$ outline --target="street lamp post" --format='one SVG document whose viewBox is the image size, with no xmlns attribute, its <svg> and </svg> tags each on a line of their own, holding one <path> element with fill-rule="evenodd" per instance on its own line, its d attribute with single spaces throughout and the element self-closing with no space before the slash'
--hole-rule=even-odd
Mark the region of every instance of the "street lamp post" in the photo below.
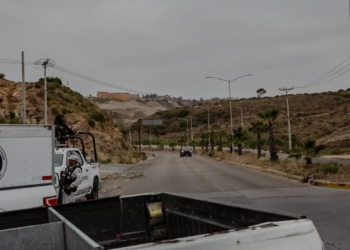
<svg viewBox="0 0 350 250">
<path fill-rule="evenodd" d="M 206 78 L 210 78 L 222 81 L 228 82 L 229 87 L 229 91 L 230 107 L 230 115 L 231 131 L 231 137 L 233 134 L 232 135 L 233 131 L 233 127 L 232 112 L 232 102 L 231 97 L 230 84 L 231 82 L 247 76 L 251 76 L 253 74 L 247 74 L 231 80 L 226 80 L 219 78 L 210 76 L 208 77 L 204 77 Z M 234 154 L 234 145 L 232 140 L 232 154 Z"/>
<path fill-rule="evenodd" d="M 193 137 L 192 126 L 192 119 L 193 119 L 191 115 L 190 117 L 190 127 L 191 139 L 191 143 L 193 141 Z"/>
</svg>

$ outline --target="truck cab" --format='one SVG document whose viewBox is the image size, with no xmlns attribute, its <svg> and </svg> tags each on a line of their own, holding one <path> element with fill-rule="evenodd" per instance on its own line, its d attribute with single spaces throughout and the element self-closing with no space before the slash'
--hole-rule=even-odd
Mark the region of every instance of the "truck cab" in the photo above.
<svg viewBox="0 0 350 250">
<path fill-rule="evenodd" d="M 78 163 L 82 169 L 82 176 L 83 182 L 79 185 L 77 190 L 75 194 L 76 198 L 85 197 L 88 199 L 98 199 L 98 191 L 101 187 L 101 183 L 99 167 L 99 163 L 92 163 L 91 160 L 86 160 L 82 152 L 77 148 L 55 148 L 55 179 L 54 184 L 57 196 L 58 198 L 59 192 L 59 180 L 61 176 L 61 172 L 65 170 L 68 165 L 67 157 L 74 155 L 78 157 Z"/>
</svg>

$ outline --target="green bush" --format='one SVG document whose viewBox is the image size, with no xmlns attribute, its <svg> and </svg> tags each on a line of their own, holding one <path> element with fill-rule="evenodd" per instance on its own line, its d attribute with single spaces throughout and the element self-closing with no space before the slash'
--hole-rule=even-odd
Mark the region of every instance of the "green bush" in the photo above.
<svg viewBox="0 0 350 250">
<path fill-rule="evenodd" d="M 47 88 L 50 92 L 50 90 L 54 90 L 60 88 L 61 85 L 59 83 L 55 82 L 47 82 Z"/>
<path fill-rule="evenodd" d="M 57 92 L 56 94 L 59 99 L 63 100 L 64 96 L 61 92 Z"/>
<path fill-rule="evenodd" d="M 9 120 L 9 124 L 22 124 L 22 122 L 20 118 L 14 118 Z"/>
<path fill-rule="evenodd" d="M 190 113 L 189 110 L 183 109 L 181 110 L 177 113 L 177 118 L 181 118 L 185 117 Z"/>
<path fill-rule="evenodd" d="M 60 78 L 56 77 L 47 77 L 46 80 L 47 78 L 47 83 L 52 83 L 53 82 L 59 84 L 57 85 L 62 85 L 62 80 Z"/>
<path fill-rule="evenodd" d="M 1 73 L 0 74 L 0 79 L 4 79 L 5 78 L 5 74 Z"/>
<path fill-rule="evenodd" d="M 99 160 L 101 164 L 107 164 L 111 162 L 111 160 L 112 159 L 108 158 L 105 160 Z"/>
<path fill-rule="evenodd" d="M 62 109 L 62 113 L 66 115 L 67 114 L 71 113 L 71 110 L 64 108 Z"/>
<path fill-rule="evenodd" d="M 336 164 L 323 164 L 318 166 L 317 165 L 315 172 L 317 173 L 334 174 L 338 172 L 339 170 L 339 166 Z"/>
<path fill-rule="evenodd" d="M 143 161 L 147 160 L 148 157 L 147 156 L 145 152 L 141 152 L 141 158 Z"/>
<path fill-rule="evenodd" d="M 106 120 L 106 118 L 103 113 L 93 110 L 94 111 L 90 112 L 89 118 L 92 120 L 98 121 L 101 122 L 105 122 Z"/>
<path fill-rule="evenodd" d="M 209 157 L 214 157 L 215 155 L 215 154 L 214 150 L 210 150 L 208 154 Z"/>
<path fill-rule="evenodd" d="M 1 116 L 0 117 L 0 124 L 6 124 L 7 122 L 5 118 Z"/>
<path fill-rule="evenodd" d="M 56 115 L 60 114 L 59 110 L 55 107 L 52 107 L 51 110 L 52 114 Z"/>
<path fill-rule="evenodd" d="M 88 125 L 92 128 L 96 127 L 95 126 L 95 124 L 94 120 L 89 119 L 88 121 Z"/>
<path fill-rule="evenodd" d="M 41 90 L 37 92 L 37 96 L 41 98 L 44 98 L 44 90 Z"/>
<path fill-rule="evenodd" d="M 10 111 L 9 114 L 10 119 L 15 119 L 16 117 L 16 115 L 14 111 Z"/>
<path fill-rule="evenodd" d="M 172 112 L 168 111 L 164 111 L 161 115 L 161 118 L 166 119 L 170 119 L 175 117 L 175 116 Z"/>
</svg>

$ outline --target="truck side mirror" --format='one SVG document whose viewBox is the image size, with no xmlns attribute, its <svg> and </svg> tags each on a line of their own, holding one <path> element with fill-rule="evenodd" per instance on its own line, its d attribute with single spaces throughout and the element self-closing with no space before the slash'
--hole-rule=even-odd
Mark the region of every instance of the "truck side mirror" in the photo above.
<svg viewBox="0 0 350 250">
<path fill-rule="evenodd" d="M 86 157 L 86 162 L 90 164 L 91 164 L 91 157 Z"/>
</svg>

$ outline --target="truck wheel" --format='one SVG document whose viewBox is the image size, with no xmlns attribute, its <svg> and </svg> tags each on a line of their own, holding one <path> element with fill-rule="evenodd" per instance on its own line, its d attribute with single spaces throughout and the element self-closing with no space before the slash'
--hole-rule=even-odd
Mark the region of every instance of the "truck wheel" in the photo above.
<svg viewBox="0 0 350 250">
<path fill-rule="evenodd" d="M 98 191 L 99 183 L 97 177 L 95 177 L 93 183 L 93 187 L 90 194 L 86 195 L 86 197 L 88 200 L 97 199 L 98 199 Z"/>
</svg>

